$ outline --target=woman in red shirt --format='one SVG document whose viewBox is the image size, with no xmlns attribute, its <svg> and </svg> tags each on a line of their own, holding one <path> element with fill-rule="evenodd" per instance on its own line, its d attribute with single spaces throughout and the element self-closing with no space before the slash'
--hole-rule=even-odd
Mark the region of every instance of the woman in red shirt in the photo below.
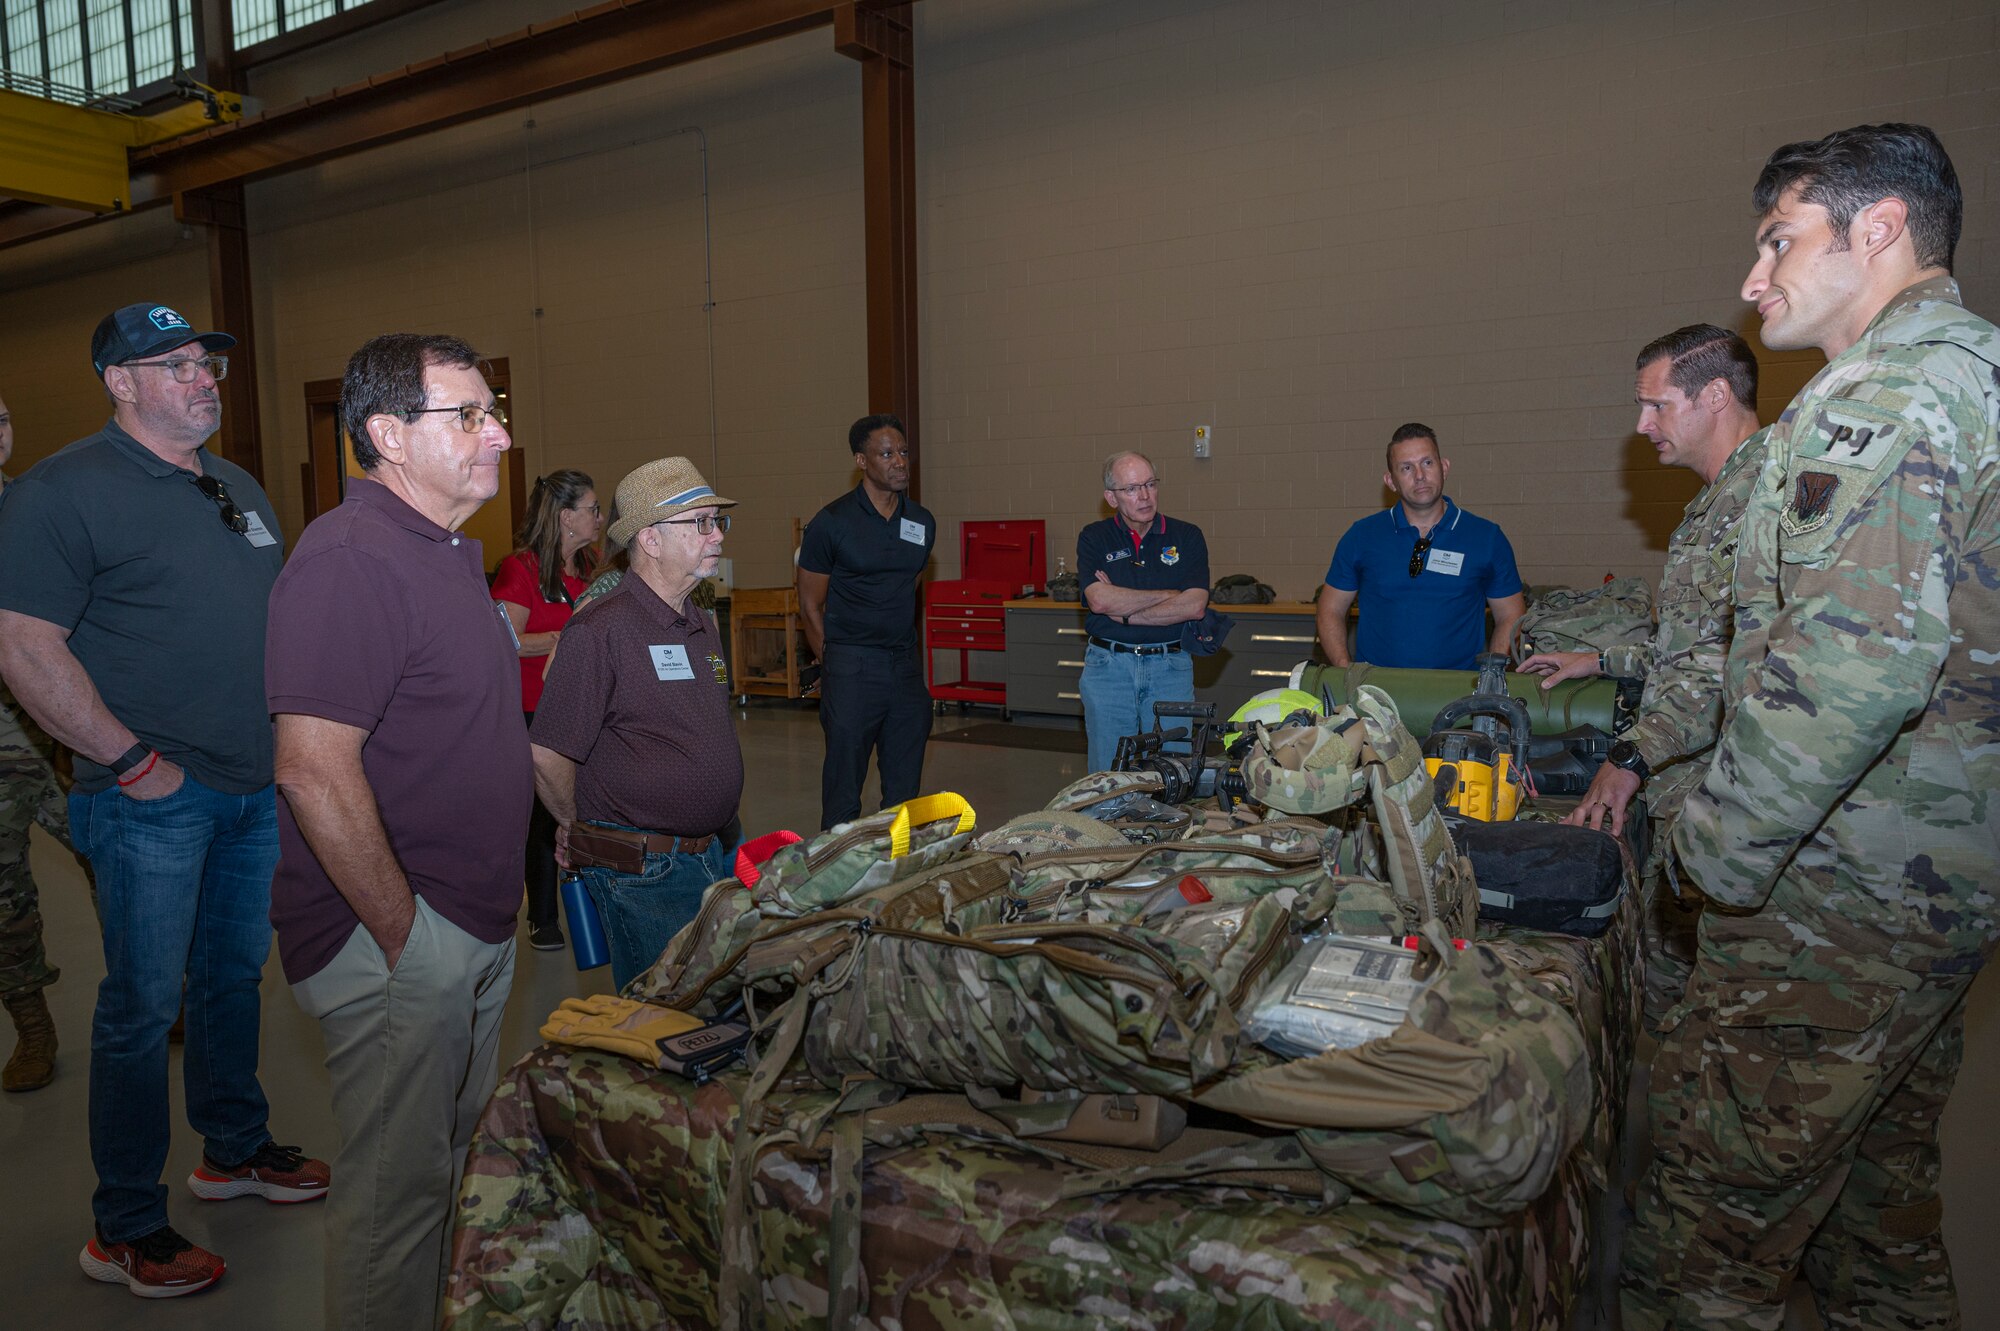
<svg viewBox="0 0 2000 1331">
<path fill-rule="evenodd" d="M 591 478 L 580 471 L 564 468 L 536 480 L 523 524 L 516 536 L 516 550 L 499 564 L 492 585 L 492 595 L 502 606 L 520 641 L 522 704 L 530 724 L 542 693 L 545 663 L 573 612 L 574 601 L 588 587 L 596 562 L 595 546 L 604 523 Z M 558 875 L 554 855 L 556 822 L 537 798 L 533 808 L 525 854 L 525 875 L 530 945 L 541 950 L 561 949 L 565 941 L 558 920 Z"/>
</svg>

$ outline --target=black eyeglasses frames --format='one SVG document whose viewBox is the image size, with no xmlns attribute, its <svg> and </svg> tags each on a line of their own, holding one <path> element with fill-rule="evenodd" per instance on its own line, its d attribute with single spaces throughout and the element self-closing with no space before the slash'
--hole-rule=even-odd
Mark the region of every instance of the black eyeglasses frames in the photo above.
<svg viewBox="0 0 2000 1331">
<path fill-rule="evenodd" d="M 1418 578 L 1424 570 L 1425 557 L 1430 550 L 1435 532 L 1423 534 L 1416 542 L 1408 566 L 1408 577 Z"/>
<path fill-rule="evenodd" d="M 224 525 L 237 534 L 247 534 L 249 527 L 248 519 L 236 504 L 223 483 L 211 475 L 201 474 L 188 477 L 191 483 L 205 496 L 217 505 L 220 518 Z"/>
</svg>

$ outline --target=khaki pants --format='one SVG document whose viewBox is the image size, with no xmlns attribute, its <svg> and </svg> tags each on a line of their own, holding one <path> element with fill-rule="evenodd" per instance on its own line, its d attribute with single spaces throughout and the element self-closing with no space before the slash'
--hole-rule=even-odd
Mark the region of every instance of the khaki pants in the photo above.
<svg viewBox="0 0 2000 1331">
<path fill-rule="evenodd" d="M 340 1140 L 326 1211 L 325 1324 L 329 1331 L 415 1331 L 436 1326 L 456 1197 L 476 1120 L 496 1084 L 498 1034 L 513 975 L 515 942 L 484 944 L 441 917 L 419 897 L 410 936 L 393 974 L 374 939 L 359 924 L 332 963 L 292 987 L 298 1003 L 321 1024 Z"/>
</svg>

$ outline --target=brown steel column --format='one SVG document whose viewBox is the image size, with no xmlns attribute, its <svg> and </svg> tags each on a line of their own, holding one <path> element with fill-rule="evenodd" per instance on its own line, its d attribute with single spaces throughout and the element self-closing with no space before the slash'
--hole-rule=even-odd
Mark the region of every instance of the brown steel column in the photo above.
<svg viewBox="0 0 2000 1331">
<path fill-rule="evenodd" d="M 869 413 L 894 412 L 904 421 L 910 446 L 910 495 L 921 496 L 915 163 L 915 116 L 910 3 L 870 4 L 845 4 L 835 11 L 835 49 L 862 62 L 868 393 Z"/>
<path fill-rule="evenodd" d="M 219 386 L 223 409 L 220 433 L 214 447 L 223 456 L 264 481 L 257 383 L 256 342 L 253 316 L 249 250 L 245 224 L 243 184 L 232 183 L 174 197 L 175 216 L 182 224 L 202 226 L 206 232 L 210 289 L 210 326 L 234 336 L 238 344 L 229 351 L 229 375 Z"/>
<path fill-rule="evenodd" d="M 211 327 L 235 336 L 238 344 L 229 352 L 230 374 L 219 386 L 224 413 L 215 451 L 263 481 L 251 279 L 242 181 L 235 181 L 173 196 L 176 220 L 205 228 L 209 270 Z M 225 0 L 200 0 L 198 7 L 205 82 L 218 89 L 242 92 L 242 77 L 236 63 L 231 14 Z"/>
</svg>

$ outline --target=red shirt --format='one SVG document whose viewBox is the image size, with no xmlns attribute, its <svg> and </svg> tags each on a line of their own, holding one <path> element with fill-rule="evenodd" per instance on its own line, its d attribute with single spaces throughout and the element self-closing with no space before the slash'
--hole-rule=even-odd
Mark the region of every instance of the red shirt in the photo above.
<svg viewBox="0 0 2000 1331">
<path fill-rule="evenodd" d="M 494 599 L 521 606 L 528 610 L 525 633 L 542 633 L 558 631 L 565 628 L 573 612 L 573 602 L 587 587 L 586 581 L 564 572 L 562 583 L 569 596 L 568 600 L 546 601 L 541 594 L 539 561 L 533 551 L 523 550 L 511 554 L 499 564 L 490 590 Z M 544 672 L 548 662 L 548 654 L 522 658 L 519 662 L 523 711 L 533 714 L 537 709 L 544 685 Z"/>
</svg>

